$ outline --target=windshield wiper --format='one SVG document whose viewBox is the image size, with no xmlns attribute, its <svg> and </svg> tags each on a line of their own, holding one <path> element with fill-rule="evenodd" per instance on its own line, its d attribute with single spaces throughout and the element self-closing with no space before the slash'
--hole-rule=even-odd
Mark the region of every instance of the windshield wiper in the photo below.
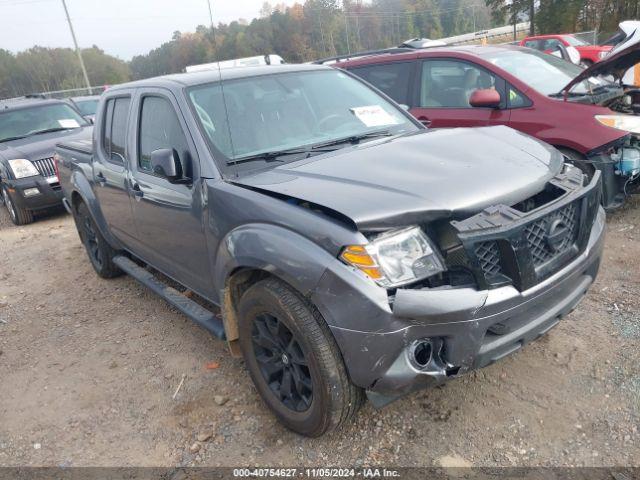
<svg viewBox="0 0 640 480">
<path fill-rule="evenodd" d="M 26 136 L 30 136 L 42 134 L 56 132 L 66 130 L 73 128 L 80 128 L 78 127 L 54 127 L 56 128 L 51 128 L 37 131 L 33 132 L 31 132 Z"/>
<path fill-rule="evenodd" d="M 275 161 L 282 162 L 280 157 L 284 156 L 300 154 L 306 154 L 307 158 L 312 154 L 334 151 L 336 149 L 328 149 L 317 147 L 309 147 L 305 148 L 295 148 L 283 150 L 263 152 L 231 160 L 226 164 L 230 165 L 234 165 L 257 160 L 263 160 L 267 162 L 271 162 Z"/>
<path fill-rule="evenodd" d="M 243 157 L 227 162 L 228 166 L 258 160 L 262 160 L 268 162 L 276 161 L 281 162 L 280 157 L 284 156 L 300 154 L 306 154 L 306 158 L 313 154 L 329 152 L 337 150 L 337 148 L 327 148 L 346 143 L 357 144 L 363 139 L 387 136 L 393 136 L 388 130 L 370 132 L 365 134 L 355 135 L 313 145 L 303 148 L 296 148 L 274 151 L 263 152 Z"/>
<path fill-rule="evenodd" d="M 22 139 L 27 137 L 27 135 L 24 135 L 20 136 L 16 136 L 0 139 L 0 143 L 5 142 Z"/>
<path fill-rule="evenodd" d="M 16 140 L 22 139 L 41 134 L 50 133 L 60 131 L 67 130 L 71 128 L 79 128 L 77 127 L 71 127 L 67 128 L 61 127 L 52 128 L 33 132 L 27 133 L 29 134 L 24 135 L 9 137 L 0 139 L 0 143 Z"/>
<path fill-rule="evenodd" d="M 317 145 L 317 147 L 321 147 L 339 145 L 345 143 L 357 144 L 361 141 L 365 139 L 372 138 L 393 136 L 393 134 L 387 130 L 383 130 L 379 131 L 371 132 L 358 135 L 354 135 L 331 141 L 327 142 Z"/>
</svg>

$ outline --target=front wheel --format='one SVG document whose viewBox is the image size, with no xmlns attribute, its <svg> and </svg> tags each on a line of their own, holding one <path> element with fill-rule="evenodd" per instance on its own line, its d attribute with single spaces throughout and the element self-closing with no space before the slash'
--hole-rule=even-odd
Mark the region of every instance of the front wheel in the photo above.
<svg viewBox="0 0 640 480">
<path fill-rule="evenodd" d="M 123 273 L 112 261 L 117 253 L 107 242 L 102 235 L 90 214 L 85 203 L 81 202 L 74 210 L 74 216 L 78 232 L 81 240 L 86 250 L 92 265 L 97 274 L 103 278 L 115 278 Z"/>
<path fill-rule="evenodd" d="M 2 185 L 2 198 L 3 202 L 9 213 L 11 219 L 14 224 L 19 226 L 31 223 L 34 221 L 34 216 L 32 211 L 16 206 L 12 199 L 10 194 L 6 185 Z"/>
<path fill-rule="evenodd" d="M 238 312 L 240 332 L 240 344 L 247 367 L 261 397 L 279 420 L 288 428 L 302 435 L 316 437 L 331 429 L 337 428 L 352 418 L 362 404 L 363 391 L 350 382 L 339 350 L 328 328 L 318 313 L 290 286 L 274 278 L 269 278 L 256 283 L 243 294 L 238 304 Z"/>
</svg>

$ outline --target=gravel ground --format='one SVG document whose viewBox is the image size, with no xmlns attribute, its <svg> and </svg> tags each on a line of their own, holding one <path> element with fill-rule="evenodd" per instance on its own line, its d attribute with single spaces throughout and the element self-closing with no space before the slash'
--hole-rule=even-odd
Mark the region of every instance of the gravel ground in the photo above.
<svg viewBox="0 0 640 480">
<path fill-rule="evenodd" d="M 0 466 L 162 466 L 185 465 L 224 466 L 360 465 L 415 466 L 450 465 L 499 466 L 640 466 L 640 202 L 638 198 L 609 218 L 607 244 L 599 279 L 580 306 L 545 337 L 498 363 L 436 389 L 415 393 L 379 411 L 366 404 L 353 424 L 342 431 L 309 441 L 282 428 L 264 408 L 240 360 L 232 359 L 223 345 L 128 277 L 102 281 L 93 273 L 69 216 L 59 213 L 24 227 L 13 227 L 4 208 L 0 213 Z M 175 399 L 173 394 L 184 377 L 184 382 Z"/>
</svg>

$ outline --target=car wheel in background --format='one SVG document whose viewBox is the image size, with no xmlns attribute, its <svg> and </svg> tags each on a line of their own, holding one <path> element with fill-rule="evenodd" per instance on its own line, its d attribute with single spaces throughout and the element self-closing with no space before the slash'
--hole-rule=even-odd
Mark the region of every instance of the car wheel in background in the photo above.
<svg viewBox="0 0 640 480">
<path fill-rule="evenodd" d="M 92 265 L 97 274 L 103 278 L 114 278 L 124 273 L 111 261 L 118 254 L 107 242 L 102 235 L 89 212 L 85 202 L 80 202 L 78 206 L 73 209 L 76 226 L 81 240 L 84 245 Z"/>
<path fill-rule="evenodd" d="M 34 217 L 32 211 L 22 208 L 16 206 L 13 201 L 6 185 L 2 185 L 2 198 L 3 202 L 9 213 L 10 217 L 12 221 L 15 225 L 23 225 L 31 223 L 34 221 Z"/>
<path fill-rule="evenodd" d="M 316 437 L 345 423 L 353 417 L 363 402 L 363 391 L 350 382 L 339 350 L 324 320 L 306 300 L 288 285 L 278 279 L 268 278 L 253 285 L 243 294 L 238 303 L 238 315 L 240 331 L 240 344 L 247 367 L 261 397 L 279 420 L 288 428 L 302 435 Z"/>
</svg>

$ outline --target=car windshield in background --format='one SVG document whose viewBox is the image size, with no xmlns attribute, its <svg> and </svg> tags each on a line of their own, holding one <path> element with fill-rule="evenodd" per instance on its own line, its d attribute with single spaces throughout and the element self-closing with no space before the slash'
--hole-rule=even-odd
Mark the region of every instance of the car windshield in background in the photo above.
<svg viewBox="0 0 640 480">
<path fill-rule="evenodd" d="M 42 133 L 81 127 L 88 124 L 73 108 L 66 104 L 61 103 L 51 104 L 34 106 L 23 108 L 13 109 L 6 111 L 0 111 L 0 142 L 21 138 Z"/>
<path fill-rule="evenodd" d="M 244 159 L 268 160 L 276 158 L 283 161 L 291 161 L 306 153 L 303 149 L 310 149 L 307 153 L 320 151 L 319 146 L 331 143 L 338 149 L 344 138 L 344 144 L 387 135 L 395 135 L 418 130 L 417 126 L 407 118 L 401 110 L 361 82 L 338 70 L 285 73 L 224 81 L 222 86 L 217 82 L 189 88 L 189 97 L 202 128 L 213 148 L 225 156 L 228 163 L 236 163 Z M 287 156 L 285 150 L 291 150 Z"/>
<path fill-rule="evenodd" d="M 97 109 L 98 103 L 97 98 L 92 100 L 82 100 L 74 102 L 81 114 L 85 116 L 88 115 L 95 115 Z"/>
<path fill-rule="evenodd" d="M 515 51 L 511 50 L 490 54 L 483 58 L 525 82 L 539 92 L 545 95 L 552 95 L 557 94 L 574 78 L 583 71 L 581 67 L 549 54 L 533 50 L 521 50 Z M 590 94 L 593 90 L 603 87 L 615 85 L 610 82 L 601 78 L 592 77 L 576 85 L 571 91 L 578 94 Z"/>
<path fill-rule="evenodd" d="M 564 40 L 572 46 L 575 47 L 586 46 L 590 45 L 590 44 L 576 37 L 569 35 L 563 37 Z"/>
</svg>

